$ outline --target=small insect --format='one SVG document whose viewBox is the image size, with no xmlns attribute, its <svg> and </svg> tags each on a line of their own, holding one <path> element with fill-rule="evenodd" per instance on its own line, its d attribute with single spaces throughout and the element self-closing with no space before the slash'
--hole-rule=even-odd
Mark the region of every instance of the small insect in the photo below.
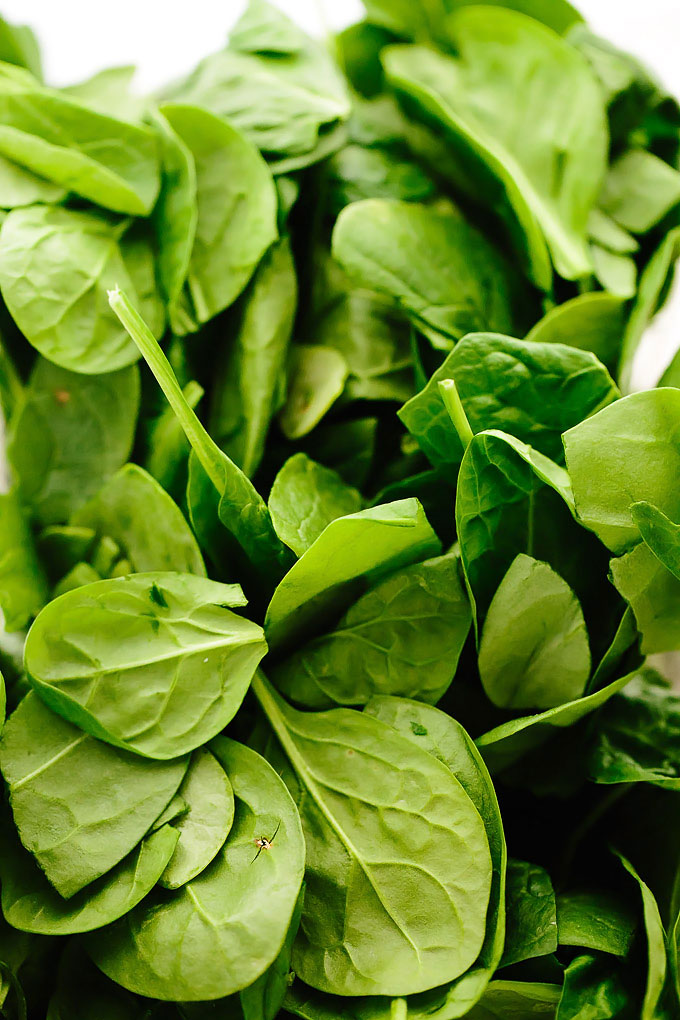
<svg viewBox="0 0 680 1020">
<path fill-rule="evenodd" d="M 280 820 L 271 838 L 261 837 L 254 840 L 255 845 L 258 847 L 257 853 L 253 859 L 252 864 L 256 861 L 263 849 L 268 851 L 271 847 L 280 827 Z"/>
</svg>

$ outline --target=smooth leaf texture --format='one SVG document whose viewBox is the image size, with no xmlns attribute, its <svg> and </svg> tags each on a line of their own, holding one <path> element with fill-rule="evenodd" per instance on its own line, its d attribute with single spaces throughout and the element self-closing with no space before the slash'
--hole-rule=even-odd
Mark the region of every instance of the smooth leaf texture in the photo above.
<svg viewBox="0 0 680 1020">
<path fill-rule="evenodd" d="M 610 368 L 616 367 L 621 339 L 626 323 L 626 306 L 624 300 L 607 292 L 596 291 L 582 294 L 552 308 L 533 327 L 526 337 L 527 341 L 544 344 L 555 343 L 591 352 L 604 364 Z"/>
<path fill-rule="evenodd" d="M 612 582 L 633 611 L 637 628 L 641 635 L 641 650 L 645 655 L 680 650 L 680 580 L 664 566 L 645 543 L 641 542 L 629 552 L 611 560 L 610 571 Z"/>
<path fill-rule="evenodd" d="M 561 434 L 617 398 L 618 392 L 608 373 L 592 354 L 554 343 L 541 343 L 517 340 L 497 334 L 470 334 L 462 339 L 430 378 L 425 388 L 400 409 L 399 416 L 433 464 L 459 463 L 463 452 L 460 440 L 453 427 L 438 388 L 441 381 L 453 378 L 473 432 L 494 428 L 507 432 L 557 461 L 562 457 Z"/>
<path fill-rule="evenodd" d="M 173 824 L 179 833 L 179 839 L 173 855 L 160 880 L 161 885 L 169 889 L 175 889 L 192 880 L 208 866 L 223 846 L 232 824 L 234 816 L 234 796 L 230 781 L 224 770 L 210 751 L 200 750 L 195 752 L 178 794 L 186 801 L 186 809 Z"/>
<path fill-rule="evenodd" d="M 492 16 L 472 6 L 458 11 L 447 21 L 447 34 L 456 59 L 419 47 L 388 48 L 384 61 L 388 78 L 395 88 L 413 98 L 427 120 L 442 129 L 458 163 L 458 182 L 476 199 L 488 204 L 503 220 L 520 251 L 525 253 L 534 281 L 545 289 L 551 280 L 546 247 L 558 273 L 570 280 L 589 275 L 591 264 L 585 242 L 588 215 L 597 198 L 605 171 L 607 149 L 604 106 L 596 79 L 582 56 L 550 30 L 510 10 L 494 9 Z M 540 137 L 535 130 L 535 123 L 541 122 Z"/>
<path fill-rule="evenodd" d="M 265 628 L 268 643 L 273 650 L 288 646 L 313 630 L 321 630 L 326 622 L 354 600 L 374 580 L 391 571 L 439 551 L 439 541 L 431 528 L 419 503 L 413 498 L 367 509 L 333 521 L 294 565 L 276 589 L 267 610 Z M 352 549 L 351 559 L 345 554 L 348 547 Z"/>
<path fill-rule="evenodd" d="M 633 942 L 637 921 L 635 913 L 623 898 L 606 892 L 588 890 L 562 893 L 557 898 L 557 920 L 559 941 L 560 945 L 575 946 L 623 957 L 627 956 Z"/>
<path fill-rule="evenodd" d="M 124 463 L 131 451 L 140 397 L 139 371 L 133 366 L 105 375 L 84 375 L 65 370 L 39 357 L 35 365 L 20 408 L 12 420 L 8 449 L 8 456 L 19 485 L 22 500 L 30 507 L 35 522 L 44 525 L 64 522 Z"/>
<path fill-rule="evenodd" d="M 564 436 L 566 459 L 579 518 L 612 552 L 621 553 L 639 540 L 640 533 L 631 515 L 630 504 L 644 500 L 651 502 L 673 520 L 680 519 L 680 494 L 674 480 L 680 468 L 680 391 L 667 388 L 633 394 L 616 402 L 570 430 Z"/>
<path fill-rule="evenodd" d="M 329 708 L 336 704 L 353 705 L 365 704 L 373 695 L 400 695 L 433 703 L 439 700 L 451 682 L 470 627 L 470 606 L 460 578 L 458 557 L 453 553 L 409 566 L 388 575 L 352 604 L 332 631 L 314 639 L 272 670 L 272 678 L 278 689 L 293 701 L 311 708 Z"/>
<path fill-rule="evenodd" d="M 482 946 L 491 879 L 489 846 L 482 819 L 463 788 L 443 764 L 393 731 L 387 724 L 345 708 L 317 714 L 299 713 L 286 706 L 259 675 L 253 688 L 292 766 L 299 784 L 299 804 L 307 846 L 307 877 L 302 923 L 293 956 L 293 969 L 307 984 L 334 993 L 398 995 L 414 993 L 459 976 L 474 962 Z M 449 855 L 436 854 L 436 848 L 445 831 L 452 849 Z M 332 901 L 334 913 L 319 907 Z"/>
<path fill-rule="evenodd" d="M 66 196 L 66 190 L 58 185 L 46 180 L 0 155 L 0 207 L 8 209 L 42 202 L 46 204 L 62 201 Z"/>
<path fill-rule="evenodd" d="M 543 867 L 510 857 L 508 862 L 506 885 L 506 937 L 501 967 L 555 952 L 558 945 L 558 925 L 555 895 L 550 877 Z"/>
<path fill-rule="evenodd" d="M 93 738 L 51 712 L 34 693 L 30 693 L 13 713 L 4 730 L 0 758 L 3 776 L 8 787 L 14 820 L 24 846 L 30 851 L 50 882 L 63 897 L 69 898 L 112 868 L 133 849 L 177 791 L 188 766 L 186 757 L 165 763 L 149 762 Z"/>
<path fill-rule="evenodd" d="M 3 857 L 0 866 L 2 881 L 2 908 L 6 919 L 16 928 L 42 935 L 69 935 L 91 931 L 109 924 L 127 913 L 151 891 L 172 855 L 177 841 L 177 834 L 171 826 L 164 826 L 146 838 L 119 864 L 85 889 L 66 900 L 53 889 L 25 851 L 18 843 L 11 844 L 8 832 L 3 835 Z"/>
<path fill-rule="evenodd" d="M 591 663 L 587 632 L 580 605 L 569 585 L 547 564 L 520 553 L 514 560 L 491 601 L 482 632 L 478 658 L 481 681 L 488 697 L 497 706 L 510 709 L 549 708 L 574 700 L 583 694 L 590 672 Z"/>
<path fill-rule="evenodd" d="M 565 969 L 563 989 L 557 1014 L 557 1020 L 579 1020 L 589 1015 L 606 1019 L 625 1016 L 631 1004 L 631 1000 L 621 974 L 614 969 L 611 962 L 592 955 L 581 955 L 572 960 Z"/>
<path fill-rule="evenodd" d="M 628 860 L 620 854 L 617 854 L 624 868 L 638 885 L 642 900 L 644 922 L 647 938 L 648 973 L 644 998 L 639 1020 L 653 1020 L 664 1015 L 662 1011 L 662 999 L 667 976 L 668 962 L 665 935 L 658 905 L 653 893 Z"/>
<path fill-rule="evenodd" d="M 25 665 L 31 682 L 42 699 L 57 712 L 99 738 L 151 758 L 168 759 L 186 753 L 213 737 L 228 723 L 240 706 L 256 667 L 266 650 L 261 628 L 227 609 L 245 605 L 241 588 L 186 574 L 154 572 L 97 582 L 70 592 L 47 605 L 31 630 L 26 644 Z"/>
<path fill-rule="evenodd" d="M 304 894 L 304 882 L 281 950 L 272 964 L 254 983 L 238 993 L 244 1020 L 274 1020 L 278 1015 L 292 979 L 291 963 L 293 944 L 299 928 Z"/>
<path fill-rule="evenodd" d="M 658 157 L 642 149 L 632 148 L 621 155 L 612 165 L 606 177 L 600 203 L 603 209 L 623 228 L 637 234 L 647 233 L 680 199 L 680 173 Z"/>
<path fill-rule="evenodd" d="M 151 247 L 148 239 L 123 221 L 116 221 L 102 213 L 39 205 L 9 212 L 0 231 L 0 290 L 13 318 L 31 344 L 47 359 L 71 371 L 92 374 L 113 371 L 137 361 L 138 351 L 107 304 L 107 289 L 123 285 L 157 336 L 162 334 L 164 322 L 163 308 L 156 290 Z"/>
<path fill-rule="evenodd" d="M 47 598 L 47 582 L 37 556 L 33 538 L 26 515 L 18 496 L 17 489 L 0 494 L 0 605 L 5 629 L 10 632 L 24 628 L 39 611 Z"/>
<path fill-rule="evenodd" d="M 439 209 L 418 204 L 378 199 L 349 204 L 340 214 L 333 232 L 332 254 L 356 282 L 391 297 L 416 324 L 422 323 L 454 341 L 468 333 L 486 329 L 511 333 L 522 315 L 514 309 L 521 308 L 522 292 L 511 268 L 482 235 L 451 208 Z"/>
<path fill-rule="evenodd" d="M 78 510 L 72 519 L 75 525 L 92 529 L 98 537 L 108 536 L 116 542 L 122 554 L 130 562 L 130 572 L 171 571 L 205 576 L 205 566 L 195 538 L 180 510 L 163 488 L 137 464 L 126 464 L 102 486 L 93 498 Z"/>
<path fill-rule="evenodd" d="M 304 843 L 298 814 L 285 786 L 268 763 L 250 749 L 225 738 L 217 738 L 210 747 L 230 778 L 236 800 L 234 823 L 224 847 L 204 873 L 177 891 L 159 890 L 115 925 L 88 939 L 87 949 L 105 974 L 132 991 L 155 998 L 190 1001 L 220 998 L 251 984 L 272 963 L 282 947 L 298 896 L 304 870 Z M 280 826 L 271 847 L 254 861 L 255 839 L 270 835 Z"/>
<path fill-rule="evenodd" d="M 342 355 L 334 348 L 317 345 L 295 343 L 290 349 L 288 360 L 288 381 L 286 398 L 277 418 L 282 432 L 290 440 L 300 439 L 315 427 L 342 393 L 348 374 L 348 367 Z"/>
<path fill-rule="evenodd" d="M 644 501 L 631 505 L 631 514 L 645 543 L 659 560 L 676 578 L 680 581 L 680 526 L 669 520 L 667 516 L 651 503 Z"/>
<path fill-rule="evenodd" d="M 196 172 L 197 216 L 193 246 L 188 268 L 187 287 L 196 323 L 204 323 L 230 305 L 245 287 L 263 254 L 276 238 L 276 191 L 266 165 L 255 148 L 230 124 L 208 112 L 191 106 L 167 104 L 160 110 L 193 157 Z"/>
<path fill-rule="evenodd" d="M 288 459 L 276 476 L 270 494 L 268 504 L 274 526 L 279 537 L 298 556 L 303 555 L 329 524 L 337 518 L 360 512 L 362 505 L 362 498 L 358 490 L 346 484 L 336 472 L 317 463 L 301 452 Z"/>
</svg>

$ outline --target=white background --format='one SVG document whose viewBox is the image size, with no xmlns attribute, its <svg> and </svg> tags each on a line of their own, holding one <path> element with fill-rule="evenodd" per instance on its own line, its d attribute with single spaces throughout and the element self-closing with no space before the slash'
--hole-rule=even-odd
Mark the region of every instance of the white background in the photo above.
<svg viewBox="0 0 680 1020">
<path fill-rule="evenodd" d="M 47 80 L 56 86 L 76 82 L 105 67 L 131 63 L 138 67 L 136 84 L 139 91 L 150 91 L 190 70 L 204 55 L 222 46 L 228 31 L 246 4 L 243 0 L 81 0 L 0 0 L 1 13 L 11 21 L 29 23 L 40 37 Z M 642 58 L 673 93 L 680 96 L 680 0 L 580 0 L 573 0 L 590 22 L 593 30 Z M 654 384 L 680 342 L 680 282 L 669 304 L 656 319 L 643 343 L 636 366 L 635 383 L 639 389 Z M 310 33 L 322 34 L 325 29 L 341 28 L 361 15 L 361 0 L 273 0 Z"/>
</svg>

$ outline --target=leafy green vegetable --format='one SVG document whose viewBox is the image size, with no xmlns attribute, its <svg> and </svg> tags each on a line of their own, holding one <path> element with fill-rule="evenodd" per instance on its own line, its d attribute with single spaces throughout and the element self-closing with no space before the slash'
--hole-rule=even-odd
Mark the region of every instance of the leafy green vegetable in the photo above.
<svg viewBox="0 0 680 1020">
<path fill-rule="evenodd" d="M 504 966 L 555 952 L 558 944 L 558 925 L 555 895 L 550 877 L 544 869 L 536 865 L 510 858 L 508 862 L 506 885 L 506 940 L 501 965 Z"/>
<path fill-rule="evenodd" d="M 39 561 L 25 512 L 22 507 L 16 489 L 0 494 L 0 605 L 6 630 L 12 631 L 24 628 L 43 606 L 47 596 L 47 583 Z"/>
<path fill-rule="evenodd" d="M 631 514 L 645 543 L 651 550 L 657 558 L 676 578 L 680 579 L 680 526 L 669 520 L 665 514 L 652 504 L 642 501 L 631 506 Z"/>
<path fill-rule="evenodd" d="M 170 759 L 197 747 L 220 731 L 237 711 L 265 649 L 261 628 L 230 611 L 246 604 L 240 588 L 186 574 L 153 572 L 97 582 L 67 593 L 45 607 L 32 627 L 26 645 L 25 664 L 31 683 L 44 702 L 96 737 L 151 758 Z"/>
<path fill-rule="evenodd" d="M 288 388 L 285 401 L 277 419 L 284 435 L 290 440 L 300 439 L 314 428 L 341 394 L 348 374 L 348 367 L 343 357 L 336 349 L 319 345 L 293 344 L 290 350 L 288 362 Z"/>
<path fill-rule="evenodd" d="M 636 917 L 625 901 L 609 893 L 591 891 L 561 893 L 557 898 L 557 920 L 559 941 L 560 945 L 576 946 L 600 952 L 606 952 L 623 957 L 627 956 L 632 944 L 636 926 Z"/>
<path fill-rule="evenodd" d="M 612 582 L 632 609 L 637 628 L 641 636 L 641 650 L 645 654 L 679 650 L 680 646 L 678 623 L 680 619 L 680 581 L 657 558 L 643 541 L 630 551 L 611 560 L 610 569 Z"/>
</svg>

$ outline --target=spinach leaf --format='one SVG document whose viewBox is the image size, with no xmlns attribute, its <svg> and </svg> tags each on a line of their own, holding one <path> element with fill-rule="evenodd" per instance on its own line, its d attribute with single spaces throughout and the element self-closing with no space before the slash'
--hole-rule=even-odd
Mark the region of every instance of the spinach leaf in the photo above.
<svg viewBox="0 0 680 1020">
<path fill-rule="evenodd" d="M 666 1015 L 663 1002 L 668 976 L 668 963 L 665 934 L 657 902 L 650 888 L 638 874 L 632 864 L 622 855 L 617 853 L 624 868 L 638 885 L 642 900 L 644 922 L 647 938 L 647 947 L 648 967 L 646 987 L 640 1015 L 641 1020 L 654 1020 L 658 1017 Z"/>
<path fill-rule="evenodd" d="M 470 627 L 470 607 L 460 579 L 458 557 L 453 553 L 402 568 L 382 579 L 352 604 L 332 631 L 312 640 L 274 668 L 271 675 L 278 689 L 294 702 L 313 708 L 329 708 L 336 704 L 353 705 L 363 704 L 376 695 L 401 695 L 433 703 L 438 701 L 450 684 Z"/>
<path fill-rule="evenodd" d="M 631 514 L 645 543 L 651 550 L 657 558 L 674 576 L 680 580 L 680 526 L 669 520 L 667 516 L 654 505 L 644 501 L 631 505 Z"/>
<path fill-rule="evenodd" d="M 186 284 L 191 316 L 198 325 L 207 321 L 232 303 L 245 287 L 264 253 L 277 237 L 276 214 L 276 191 L 269 171 L 256 149 L 232 125 L 208 112 L 192 106 L 169 104 L 161 107 L 161 112 L 191 155 L 195 164 L 197 215 Z"/>
<path fill-rule="evenodd" d="M 621 227 L 635 234 L 642 234 L 647 232 L 680 201 L 680 173 L 652 153 L 642 149 L 633 148 L 626 151 L 612 164 L 605 179 L 600 201 L 601 207 Z"/>
<path fill-rule="evenodd" d="M 137 360 L 139 352 L 107 305 L 106 290 L 122 284 L 158 336 L 163 333 L 164 311 L 156 290 L 150 241 L 125 220 L 116 220 L 102 213 L 40 205 L 11 210 L 0 229 L 0 288 L 10 313 L 28 340 L 44 357 L 65 369 L 88 374 L 113 372 Z"/>
<path fill-rule="evenodd" d="M 680 580 L 664 566 L 645 543 L 641 542 L 629 552 L 610 561 L 610 571 L 612 582 L 633 611 L 637 628 L 641 636 L 640 648 L 643 654 L 649 654 L 680 650 Z"/>
<path fill-rule="evenodd" d="M 252 984 L 277 957 L 289 926 L 299 893 L 304 867 L 304 842 L 296 808 L 283 783 L 268 763 L 253 751 L 221 736 L 210 747 L 230 779 L 236 800 L 236 813 L 228 839 L 212 863 L 197 877 L 177 891 L 158 890 L 117 923 L 88 938 L 86 947 L 99 968 L 123 987 L 154 998 L 190 1001 L 219 998 Z M 254 861 L 257 839 L 271 836 L 279 825 L 271 846 Z"/>
<path fill-rule="evenodd" d="M 188 460 L 191 447 L 180 424 L 171 407 L 167 406 L 150 424 L 148 436 L 148 453 L 144 460 L 144 465 L 148 471 L 175 500 L 180 499 L 186 487 L 188 471 Z M 203 387 L 193 379 L 183 387 L 183 398 L 193 411 L 204 395 Z"/>
<path fill-rule="evenodd" d="M 140 397 L 139 371 L 133 366 L 105 375 L 87 375 L 71 372 L 39 357 L 24 392 L 24 398 L 11 423 L 8 456 L 19 485 L 21 500 L 30 507 L 35 522 L 45 525 L 65 522 L 126 460 L 131 451 Z"/>
<path fill-rule="evenodd" d="M 507 867 L 506 890 L 506 935 L 504 951 L 500 966 L 504 966 L 556 952 L 558 944 L 558 925 L 555 895 L 550 877 L 543 867 L 510 857 Z"/>
<path fill-rule="evenodd" d="M 625 900 L 618 896 L 599 890 L 561 892 L 557 898 L 557 924 L 560 945 L 575 946 L 625 957 L 631 948 L 636 928 L 636 917 Z"/>
<path fill-rule="evenodd" d="M 282 402 L 285 383 L 286 356 L 296 310 L 297 284 L 290 241 L 284 238 L 275 244 L 263 258 L 242 300 L 234 330 L 219 357 L 215 395 L 210 418 L 211 430 L 219 444 L 247 475 L 252 476 L 260 463 L 272 415 Z"/>
<path fill-rule="evenodd" d="M 240 991 L 239 998 L 244 1020 L 274 1020 L 278 1016 L 292 978 L 291 961 L 294 941 L 299 928 L 304 895 L 304 882 L 295 907 L 290 925 L 280 952 L 268 969 L 251 985 Z"/>
<path fill-rule="evenodd" d="M 136 69 L 134 65 L 124 65 L 99 71 L 88 78 L 75 84 L 62 88 L 61 93 L 74 98 L 86 105 L 113 117 L 139 124 L 145 116 L 146 101 L 132 92 L 132 82 Z"/>
<path fill-rule="evenodd" d="M 195 538 L 180 510 L 163 488 L 137 464 L 126 464 L 107 481 L 92 498 L 72 516 L 73 525 L 91 529 L 98 538 L 109 537 L 117 543 L 120 552 L 130 563 L 130 572 L 169 571 L 205 576 L 205 566 Z"/>
<path fill-rule="evenodd" d="M 545 1020 L 554 1020 L 556 1008 L 561 996 L 560 986 L 548 983 L 494 980 L 489 986 L 479 1005 L 469 1013 L 469 1020 L 526 1020 L 528 1010 L 532 1019 L 545 1017 Z"/>
<path fill-rule="evenodd" d="M 156 137 L 150 129 L 108 116 L 58 91 L 42 86 L 29 72 L 4 64 L 0 72 L 0 153 L 39 175 L 74 192 L 96 204 L 120 213 L 144 216 L 149 214 L 157 197 L 159 186 L 159 164 Z"/>
<path fill-rule="evenodd" d="M 355 489 L 345 484 L 336 472 L 313 461 L 302 452 L 289 458 L 276 476 L 270 494 L 268 505 L 278 537 L 298 556 L 302 556 L 330 523 L 338 518 L 360 512 L 362 505 L 362 495 Z"/>
<path fill-rule="evenodd" d="M 21 504 L 16 488 L 0 494 L 0 605 L 6 631 L 13 631 L 23 629 L 39 611 L 47 598 L 47 584 L 42 567 L 36 554 L 36 550 L 25 512 Z"/>
<path fill-rule="evenodd" d="M 25 665 L 31 684 L 47 705 L 94 736 L 149 758 L 170 759 L 194 749 L 219 732 L 237 712 L 265 647 L 261 628 L 227 609 L 246 603 L 240 588 L 187 574 L 152 572 L 96 582 L 71 591 L 50 603 L 39 615 L 26 642 Z"/>
<path fill-rule="evenodd" d="M 4 209 L 9 209 L 41 203 L 49 204 L 61 202 L 66 196 L 66 190 L 58 185 L 45 180 L 19 165 L 0 155 L 0 206 Z"/>
<path fill-rule="evenodd" d="M 618 359 L 621 339 L 626 323 L 626 305 L 622 298 L 603 291 L 595 291 L 582 294 L 552 308 L 532 327 L 525 340 L 543 344 L 554 343 L 591 352 L 610 369 L 615 369 Z"/>
<path fill-rule="evenodd" d="M 265 622 L 265 630 L 270 648 L 278 650 L 288 646 L 313 630 L 320 630 L 328 619 L 337 614 L 380 576 L 439 551 L 439 543 L 416 499 L 408 499 L 366 509 L 332 521 L 288 572 L 275 591 L 268 607 Z M 348 546 L 353 550 L 351 560 L 345 555 Z"/>
<path fill-rule="evenodd" d="M 163 763 L 147 761 L 88 736 L 52 712 L 31 692 L 13 713 L 4 729 L 0 763 L 8 790 L 15 824 L 22 842 L 58 893 L 67 899 L 110 870 L 131 852 L 177 791 L 188 766 L 186 757 Z"/>
<path fill-rule="evenodd" d="M 317 714 L 300 713 L 285 705 L 261 676 L 256 677 L 254 691 L 295 772 L 300 791 L 299 805 L 307 846 L 307 879 L 302 924 L 293 955 L 293 968 L 303 981 L 329 992 L 360 994 L 399 995 L 414 993 L 462 975 L 478 956 L 483 942 L 491 879 L 489 845 L 481 818 L 463 787 L 444 765 L 378 720 L 345 708 Z M 451 842 L 452 852 L 443 856 L 435 851 L 443 832 Z M 332 901 L 333 911 L 318 909 Z M 392 794 L 401 790 L 397 803 Z"/>
<path fill-rule="evenodd" d="M 631 1005 L 630 998 L 620 973 L 613 969 L 611 962 L 592 955 L 582 955 L 572 960 L 565 969 L 563 990 L 555 1020 L 582 1020 L 586 1017 L 597 1017 L 606 1020 L 624 1015 L 627 1007 Z"/>
<path fill-rule="evenodd" d="M 279 426 L 288 440 L 298 440 L 314 428 L 342 393 L 348 374 L 348 367 L 343 357 L 335 348 L 318 345 L 296 343 L 291 346 L 288 359 L 288 386 L 285 400 L 278 416 Z"/>
<path fill-rule="evenodd" d="M 470 334 L 462 339 L 430 378 L 425 388 L 401 408 L 399 416 L 433 464 L 459 463 L 463 452 L 460 440 L 453 427 L 438 387 L 443 380 L 454 379 L 473 433 L 493 428 L 507 432 L 555 460 L 562 457 L 561 434 L 617 398 L 618 392 L 608 373 L 592 354 L 555 343 L 517 340 L 495 334 Z"/>
<path fill-rule="evenodd" d="M 509 265 L 484 237 L 450 206 L 440 208 L 382 199 L 370 199 L 350 204 L 339 215 L 333 232 L 332 253 L 348 274 L 360 284 L 391 297 L 418 327 L 421 323 L 443 335 L 449 345 L 467 333 L 486 329 L 511 333 L 521 319 L 522 289 Z"/>
<path fill-rule="evenodd" d="M 168 889 L 176 889 L 198 876 L 211 862 L 223 846 L 234 819 L 234 797 L 229 778 L 215 757 L 208 750 L 200 750 L 195 752 L 178 794 L 186 801 L 187 809 L 174 824 L 179 832 L 179 840 L 169 863 L 159 880 L 160 884 Z"/>
<path fill-rule="evenodd" d="M 510 709 L 551 708 L 579 698 L 584 692 L 591 664 L 588 636 L 580 605 L 571 589 L 548 564 L 520 553 L 514 560 L 500 584 L 490 604 L 482 631 L 478 658 L 481 681 L 488 697 L 497 706 Z"/>
</svg>

